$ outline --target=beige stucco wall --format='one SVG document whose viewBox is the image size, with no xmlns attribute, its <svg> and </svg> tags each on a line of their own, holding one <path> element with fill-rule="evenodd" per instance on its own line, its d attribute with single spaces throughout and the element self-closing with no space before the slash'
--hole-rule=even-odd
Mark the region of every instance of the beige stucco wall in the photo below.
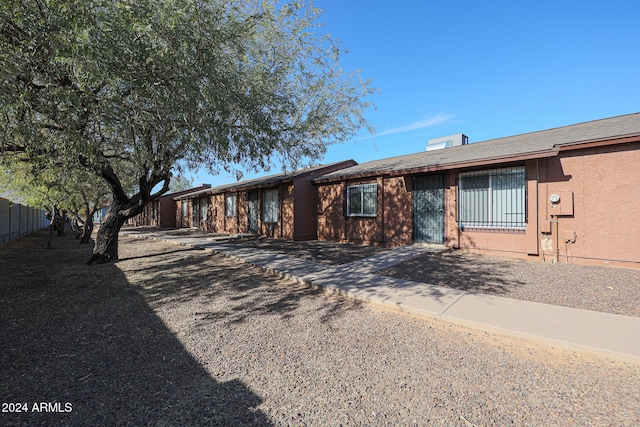
<svg viewBox="0 0 640 427">
<path fill-rule="evenodd" d="M 552 215 L 561 212 L 548 201 L 551 194 L 555 193 L 563 195 L 560 203 L 569 202 L 573 194 L 573 215 L 558 215 L 560 262 L 616 265 L 636 267 L 640 267 L 640 225 L 637 218 L 640 211 L 640 142 L 636 142 L 607 147 L 602 147 L 585 150 L 561 152 L 557 158 L 550 158 L 540 166 L 539 203 L 539 221 L 550 219 Z M 575 235 L 575 242 L 564 242 Z"/>
<path fill-rule="evenodd" d="M 482 231 L 472 230 L 457 232 L 455 199 L 457 191 L 455 185 L 446 189 L 446 233 L 449 246 L 475 252 L 553 262 L 600 265 L 611 265 L 640 268 L 640 227 L 636 218 L 640 207 L 640 142 L 560 152 L 558 156 L 531 160 L 527 161 L 528 222 L 525 232 Z M 555 193 L 562 196 L 560 204 L 550 204 L 549 196 Z M 549 221 L 557 220 L 557 229 Z"/>
</svg>

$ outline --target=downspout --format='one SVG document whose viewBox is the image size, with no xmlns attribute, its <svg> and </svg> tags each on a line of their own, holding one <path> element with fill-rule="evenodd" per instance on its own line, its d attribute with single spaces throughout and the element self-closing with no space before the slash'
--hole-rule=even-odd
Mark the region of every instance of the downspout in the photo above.
<svg viewBox="0 0 640 427">
<path fill-rule="evenodd" d="M 544 256 L 543 249 L 541 243 L 541 237 L 542 233 L 540 231 L 539 211 L 540 195 L 540 186 L 539 163 L 539 159 L 536 159 L 536 205 L 537 207 L 535 215 L 536 215 L 536 237 L 539 257 L 542 257 L 542 261 L 544 262 Z"/>
<path fill-rule="evenodd" d="M 559 254 L 560 250 L 559 245 L 559 227 L 558 220 L 556 215 L 552 215 L 552 221 L 551 219 L 552 227 L 552 231 L 554 246 L 554 263 L 559 263 Z"/>
</svg>

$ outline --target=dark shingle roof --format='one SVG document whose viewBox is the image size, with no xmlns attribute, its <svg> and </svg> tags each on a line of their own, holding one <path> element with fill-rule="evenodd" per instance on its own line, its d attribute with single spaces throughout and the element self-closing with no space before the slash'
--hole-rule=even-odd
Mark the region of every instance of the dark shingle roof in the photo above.
<svg viewBox="0 0 640 427">
<path fill-rule="evenodd" d="M 528 157 L 531 158 L 555 155 L 559 147 L 580 143 L 640 135 L 640 112 L 627 115 L 593 121 L 557 128 L 480 142 L 438 150 L 428 151 L 367 162 L 331 173 L 318 178 L 313 182 L 324 182 L 340 180 L 341 178 L 405 172 L 433 169 L 443 169 L 460 167 L 461 165 L 482 162 L 493 163 L 497 161 Z"/>
<path fill-rule="evenodd" d="M 317 172 L 322 173 L 323 170 L 343 164 L 346 167 L 358 164 L 354 160 L 347 160 L 305 168 L 290 172 L 285 172 L 238 182 L 227 184 L 179 195 L 173 199 L 176 200 L 195 197 L 204 194 L 211 194 L 260 188 L 266 188 L 275 186 L 281 183 L 292 181 L 306 174 L 314 174 Z"/>
</svg>

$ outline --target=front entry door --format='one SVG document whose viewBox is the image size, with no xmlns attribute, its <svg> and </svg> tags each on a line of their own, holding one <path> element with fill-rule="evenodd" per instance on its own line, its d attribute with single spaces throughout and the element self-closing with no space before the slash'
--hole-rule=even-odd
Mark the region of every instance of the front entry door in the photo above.
<svg viewBox="0 0 640 427">
<path fill-rule="evenodd" d="M 254 233 L 258 233 L 258 192 L 254 190 L 248 193 L 248 228 L 249 232 Z"/>
<path fill-rule="evenodd" d="M 417 176 L 413 178 L 413 227 L 414 241 L 419 242 L 439 243 L 440 244 L 444 243 L 444 174 L 433 174 L 429 175 Z"/>
</svg>

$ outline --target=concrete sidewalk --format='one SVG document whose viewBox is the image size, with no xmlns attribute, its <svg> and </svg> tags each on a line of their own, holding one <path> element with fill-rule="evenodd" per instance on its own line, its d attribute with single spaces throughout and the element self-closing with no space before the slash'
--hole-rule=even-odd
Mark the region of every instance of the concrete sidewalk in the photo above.
<svg viewBox="0 0 640 427">
<path fill-rule="evenodd" d="M 417 315 L 436 317 L 478 329 L 541 340 L 549 344 L 567 348 L 580 349 L 635 363 L 640 363 L 640 318 L 584 310 L 538 303 L 458 290 L 450 288 L 392 278 L 373 274 L 378 270 L 417 256 L 425 251 L 442 250 L 438 247 L 415 245 L 404 248 L 398 248 L 370 258 L 339 266 L 334 266 L 316 263 L 265 250 L 228 245 L 223 241 L 214 241 L 196 237 L 178 237 L 159 232 L 137 234 L 134 230 L 123 230 L 123 234 L 144 238 L 155 238 L 227 255 L 310 285 L 317 286 L 360 300 Z"/>
</svg>

